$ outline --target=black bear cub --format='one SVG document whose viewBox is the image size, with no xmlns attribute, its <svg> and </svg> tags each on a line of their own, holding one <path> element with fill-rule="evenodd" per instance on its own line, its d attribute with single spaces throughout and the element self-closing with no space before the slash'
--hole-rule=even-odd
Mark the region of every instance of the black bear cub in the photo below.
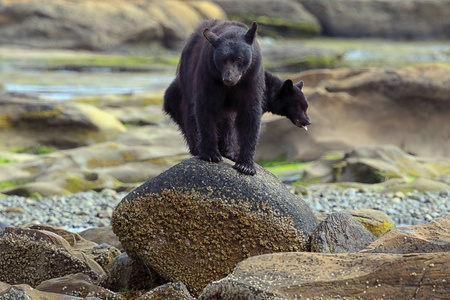
<svg viewBox="0 0 450 300">
<path fill-rule="evenodd" d="M 262 113 L 268 112 L 287 117 L 294 125 L 307 130 L 307 125 L 311 124 L 307 111 L 308 105 L 306 98 L 302 91 L 303 80 L 295 84 L 289 79 L 285 81 L 265 70 L 265 87 L 264 100 L 262 104 Z M 181 92 L 177 79 L 175 79 L 168 88 L 165 93 L 164 100 L 164 110 L 179 126 L 187 142 L 192 155 L 197 155 L 196 145 L 196 141 L 188 138 L 187 128 L 185 120 L 192 119 L 186 123 L 195 124 L 195 119 L 191 110 L 183 111 L 181 104 L 182 101 Z M 236 140 L 237 133 L 233 128 L 233 124 L 226 124 L 223 121 L 219 126 L 231 129 L 230 130 L 227 137 L 227 141 L 223 140 L 223 135 L 219 135 L 219 150 L 221 155 L 235 161 L 239 150 L 239 146 Z M 197 132 L 197 128 L 190 127 L 191 131 Z M 222 128 L 219 128 L 219 132 L 223 132 Z"/>
<path fill-rule="evenodd" d="M 254 21 L 250 29 L 244 24 L 239 22 L 219 20 L 207 20 L 200 24 L 188 40 L 182 52 L 176 79 L 179 89 L 169 88 L 166 92 L 166 98 L 172 98 L 181 97 L 181 111 L 177 117 L 180 121 L 192 154 L 197 155 L 204 160 L 218 163 L 222 158 L 219 148 L 234 142 L 230 140 L 235 138 L 234 130 L 236 130 L 239 149 L 234 168 L 245 174 L 252 175 L 256 173 L 253 160 L 259 132 L 262 113 L 262 105 L 264 94 L 264 73 L 260 48 L 255 38 L 258 25 Z"/>
</svg>

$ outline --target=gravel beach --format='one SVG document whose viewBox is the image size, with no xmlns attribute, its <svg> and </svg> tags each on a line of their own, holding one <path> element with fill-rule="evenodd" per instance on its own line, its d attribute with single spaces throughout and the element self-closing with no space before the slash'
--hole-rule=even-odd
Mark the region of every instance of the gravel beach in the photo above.
<svg viewBox="0 0 450 300">
<path fill-rule="evenodd" d="M 55 196 L 47 198 L 28 198 L 16 196 L 11 196 L 0 199 L 0 226 L 6 224 L 15 226 L 29 224 L 44 224 L 56 226 L 65 226 L 71 230 L 77 231 L 85 228 L 109 225 L 112 212 L 126 193 L 118 193 L 112 190 L 105 190 L 101 192 L 87 192 L 79 193 L 69 196 Z M 412 225 L 426 223 L 434 219 L 450 214 L 450 193 L 446 191 L 438 193 L 427 192 L 423 193 L 413 192 L 405 194 L 401 192 L 384 194 L 352 188 L 342 189 L 332 189 L 308 187 L 305 195 L 301 195 L 314 212 L 335 212 L 347 210 L 364 208 L 380 210 L 385 212 L 393 219 L 397 226 L 402 225 Z"/>
</svg>

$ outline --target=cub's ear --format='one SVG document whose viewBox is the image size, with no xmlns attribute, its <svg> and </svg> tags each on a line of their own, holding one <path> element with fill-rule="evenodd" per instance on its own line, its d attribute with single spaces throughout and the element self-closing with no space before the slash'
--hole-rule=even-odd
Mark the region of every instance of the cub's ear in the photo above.
<svg viewBox="0 0 450 300">
<path fill-rule="evenodd" d="M 215 47 L 219 45 L 220 41 L 220 38 L 215 34 L 208 28 L 205 28 L 203 32 L 203 34 L 208 41 Z"/>
<path fill-rule="evenodd" d="M 304 82 L 303 81 L 299 81 L 299 82 L 295 84 L 300 90 L 303 88 Z"/>
<path fill-rule="evenodd" d="M 288 91 L 292 90 L 293 86 L 293 84 L 292 80 L 289 79 L 285 81 L 284 82 L 281 88 L 280 93 L 283 94 L 287 93 Z"/>
<path fill-rule="evenodd" d="M 257 28 L 258 26 L 256 21 L 255 20 L 252 24 L 251 28 L 249 29 L 245 35 L 245 39 L 246 43 L 250 44 L 250 46 L 253 42 L 256 34 Z"/>
</svg>

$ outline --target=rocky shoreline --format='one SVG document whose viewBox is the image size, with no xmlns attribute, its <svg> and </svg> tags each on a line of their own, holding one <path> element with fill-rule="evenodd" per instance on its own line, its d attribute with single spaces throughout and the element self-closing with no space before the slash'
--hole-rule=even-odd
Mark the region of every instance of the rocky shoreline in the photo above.
<svg viewBox="0 0 450 300">
<path fill-rule="evenodd" d="M 397 226 L 415 225 L 427 223 L 431 220 L 450 215 L 450 204 L 448 200 L 450 196 L 449 191 L 421 193 L 417 191 L 412 192 L 380 193 L 362 189 L 350 188 L 332 188 L 312 185 L 306 188 L 302 188 L 300 198 L 306 202 L 313 212 L 322 216 L 335 212 L 344 212 L 356 209 L 372 209 L 384 212 L 392 219 Z M 105 190 L 99 193 L 93 191 L 74 194 L 69 196 L 59 195 L 50 197 L 34 198 L 11 196 L 0 198 L 0 224 L 14 226 L 47 224 L 53 226 L 64 227 L 76 232 L 87 228 L 109 226 L 111 215 L 116 206 L 127 193 L 110 190 Z"/>
</svg>

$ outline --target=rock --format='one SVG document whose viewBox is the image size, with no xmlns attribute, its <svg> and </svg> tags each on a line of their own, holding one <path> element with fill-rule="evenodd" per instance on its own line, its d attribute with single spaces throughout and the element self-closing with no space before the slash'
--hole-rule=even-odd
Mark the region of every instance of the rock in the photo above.
<svg viewBox="0 0 450 300">
<path fill-rule="evenodd" d="M 311 252 L 330 253 L 348 253 L 357 252 L 363 249 L 376 239 L 374 235 L 370 233 L 367 229 L 352 216 L 346 213 L 337 212 L 331 214 L 323 221 L 318 225 L 311 235 Z"/>
<path fill-rule="evenodd" d="M 277 118 L 265 123 L 265 129 L 261 134 L 257 149 L 258 159 L 271 159 L 283 156 L 287 159 L 309 161 L 318 159 L 324 153 L 337 150 L 347 150 L 360 146 L 394 145 L 411 154 L 423 157 L 450 158 L 450 141 L 444 132 L 450 132 L 450 125 L 447 119 L 450 112 L 450 72 L 448 68 L 436 67 L 417 67 L 394 70 L 383 69 L 359 70 L 338 69 L 329 72 L 335 74 L 333 79 L 320 81 L 315 89 L 307 91 L 309 84 L 305 79 L 305 91 L 309 104 L 308 113 L 312 122 L 307 132 L 298 129 L 284 118 Z M 302 72 L 297 76 L 291 76 L 294 81 L 302 79 Z M 306 75 L 311 78 L 314 71 L 310 70 Z M 322 71 L 317 71 L 318 75 L 325 76 Z M 425 122 L 418 122 L 418 120 L 428 120 Z"/>
<path fill-rule="evenodd" d="M 220 7 L 208 1 L 158 1 L 154 2 L 141 3 L 140 7 L 148 12 L 150 16 L 160 24 L 163 29 L 164 34 L 163 41 L 166 46 L 171 47 L 177 47 L 181 42 L 186 40 L 200 22 L 205 19 L 227 19 L 226 15 Z"/>
<path fill-rule="evenodd" d="M 406 182 L 400 183 L 386 187 L 383 191 L 387 193 L 392 192 L 400 191 L 404 192 L 408 192 L 416 190 L 420 192 L 426 192 L 424 191 L 435 192 L 439 192 L 446 191 L 450 190 L 450 184 L 448 184 L 425 178 L 418 178 L 411 182 Z"/>
<path fill-rule="evenodd" d="M 92 144 L 109 140 L 113 138 L 118 134 L 126 130 L 124 126 L 113 116 L 100 110 L 92 105 L 84 104 L 68 103 L 59 101 L 45 100 L 38 100 L 23 98 L 6 97 L 1 99 L 0 104 L 1 111 L 0 118 L 5 120 L 3 127 L 8 130 L 2 130 L 1 136 L 4 140 L 4 145 L 8 147 L 16 146 L 42 145 L 53 146 L 61 148 L 69 148 Z"/>
<path fill-rule="evenodd" d="M 64 276 L 68 274 L 82 272 L 96 279 L 104 275 L 104 271 L 93 259 L 81 252 L 72 250 L 72 248 L 67 241 L 55 233 L 42 230 L 7 227 L 0 235 L 0 252 L 3 254 L 0 257 L 0 280 L 10 284 L 19 284 L 24 283 L 35 287 L 43 281 L 53 278 Z"/>
<path fill-rule="evenodd" d="M 72 250 L 76 252 L 80 252 L 85 255 L 91 258 L 101 266 L 105 272 L 109 272 L 110 265 L 114 258 L 120 254 L 120 250 L 108 244 L 104 243 L 98 244 L 94 242 L 84 239 L 81 235 L 59 228 L 51 226 L 45 225 L 34 225 L 29 227 L 30 229 L 43 230 L 53 232 L 65 239 L 70 245 Z"/>
<path fill-rule="evenodd" d="M 139 298 L 139 300 L 178 300 L 196 300 L 190 294 L 187 289 L 185 285 L 181 282 L 174 283 L 168 283 L 160 286 L 146 293 Z"/>
<path fill-rule="evenodd" d="M 0 164 L 0 182 L 5 181 L 17 182 L 15 187 L 1 189 L 2 193 L 19 195 L 28 197 L 35 192 L 44 194 L 45 196 L 67 194 L 91 190 L 102 190 L 107 188 L 120 190 L 126 188 L 129 183 L 141 183 L 156 176 L 173 165 L 185 159 L 184 149 L 176 149 L 164 144 L 162 138 L 149 136 L 149 146 L 128 146 L 111 142 L 95 144 L 91 146 L 83 147 L 36 156 L 32 159 L 21 162 L 4 164 Z M 155 129 L 155 135 L 159 135 L 159 131 Z M 159 145 L 154 144 L 161 141 Z"/>
<path fill-rule="evenodd" d="M 450 253 L 430 253 L 409 255 L 368 253 L 325 254 L 297 252 L 295 253 L 276 253 L 252 257 L 238 264 L 232 274 L 221 280 L 209 284 L 198 299 L 319 299 L 345 298 L 350 299 L 377 299 L 387 297 L 391 299 L 426 299 L 433 295 L 436 299 L 448 297 L 448 269 L 450 265 Z"/>
<path fill-rule="evenodd" d="M 112 227 L 130 257 L 137 258 L 169 281 L 182 281 L 195 297 L 210 282 L 221 278 L 230 273 L 236 264 L 247 257 L 270 252 L 305 250 L 309 249 L 309 235 L 318 223 L 310 208 L 300 199 L 294 195 L 272 174 L 258 166 L 256 176 L 245 176 L 233 169 L 230 161 L 215 164 L 202 161 L 197 158 L 192 158 L 173 167 L 142 185 L 124 198 L 114 212 L 111 221 Z"/>
<path fill-rule="evenodd" d="M 387 146 L 363 147 L 357 147 L 347 152 L 343 161 L 335 165 L 334 170 L 334 175 L 337 181 L 346 182 L 344 181 L 370 183 L 376 183 L 384 181 L 391 178 L 396 178 L 407 179 L 410 177 L 417 177 L 421 176 L 429 178 L 433 178 L 442 172 L 437 164 L 422 158 L 417 158 L 406 153 L 397 147 L 385 145 Z M 447 163 L 450 165 L 450 161 Z"/>
<path fill-rule="evenodd" d="M 118 256 L 112 261 L 110 270 L 102 285 L 116 292 L 127 290 L 145 290 L 154 288 L 167 282 L 155 272 L 141 262 L 132 260 L 125 252 Z"/>
<path fill-rule="evenodd" d="M 64 1 L 50 2 L 42 0 L 25 1 L 4 3 L 0 8 L 0 20 L 2 20 L 2 26 L 0 30 L 0 42 L 30 47 L 47 48 L 63 48 L 97 50 L 109 50 L 137 43 L 162 43 L 168 46 L 173 46 L 186 38 L 201 20 L 215 18 L 226 19 L 226 15 L 220 7 L 208 1 L 151 1 L 134 1 L 130 2 L 117 0 L 112 3 L 93 1 Z"/>
<path fill-rule="evenodd" d="M 393 253 L 397 254 L 420 253 L 443 252 L 450 252 L 450 216 L 446 216 L 428 223 L 419 225 L 404 227 L 400 227 L 392 229 L 378 238 L 378 239 L 369 245 L 363 252 L 378 253 Z"/>
<path fill-rule="evenodd" d="M 118 238 L 114 233 L 111 226 L 107 226 L 103 227 L 97 227 L 89 228 L 85 230 L 78 233 L 81 237 L 89 241 L 91 241 L 99 245 L 105 243 L 110 245 L 118 249 L 122 252 L 124 251 L 124 250 Z"/>
<path fill-rule="evenodd" d="M 303 44 L 294 41 L 290 42 L 280 42 L 268 43 L 263 41 L 263 46 L 264 65 L 266 69 L 275 72 L 287 73 L 298 72 L 304 70 L 313 69 L 330 68 L 336 65 L 343 57 L 344 53 L 329 49 L 314 48 L 305 46 Z"/>
<path fill-rule="evenodd" d="M 344 211 L 345 212 L 352 215 L 354 217 L 370 232 L 374 235 L 378 237 L 389 230 L 396 227 L 394 222 L 385 212 L 377 210 L 371 209 L 352 209 Z"/>
<path fill-rule="evenodd" d="M 0 9 L 0 19 L 4 20 L 0 32 L 0 42 L 4 43 L 43 48 L 65 48 L 99 50 L 104 50 L 115 47 L 137 36 L 149 41 L 163 38 L 163 30 L 159 24 L 144 11 L 136 6 L 125 1 L 115 1 L 111 3 L 92 1 L 60 1 L 56 2 L 40 1 L 25 1 L 21 3 L 4 4 Z"/>
<path fill-rule="evenodd" d="M 307 9 L 318 18 L 323 28 L 323 33 L 332 36 L 355 37 L 376 37 L 400 39 L 425 39 L 449 37 L 450 33 L 448 30 L 450 23 L 447 16 L 450 14 L 450 5 L 446 0 L 431 1 L 422 0 L 414 1 L 375 1 L 353 0 L 338 1 L 320 0 L 297 0 Z"/>
<path fill-rule="evenodd" d="M 4 289 L 2 288 L 2 284 L 0 281 L 0 299 L 5 300 L 16 300 L 20 299 L 35 300 L 51 299 L 52 300 L 79 300 L 83 299 L 79 297 L 70 296 L 54 293 L 45 292 L 37 290 L 28 285 L 24 284 L 8 286 Z"/>
<path fill-rule="evenodd" d="M 258 35 L 276 37 L 283 36 L 295 36 L 293 37 L 315 35 L 320 33 L 321 29 L 320 25 L 315 17 L 308 12 L 301 4 L 294 1 L 284 0 L 275 2 L 267 0 L 248 0 L 244 1 L 234 0 L 212 0 L 217 4 L 227 13 L 230 19 L 237 20 L 249 25 L 254 21 L 258 21 Z"/>
<path fill-rule="evenodd" d="M 59 294 L 72 296 L 85 298 L 88 297 L 97 297 L 94 299 L 111 300 L 123 300 L 122 296 L 119 295 L 95 284 L 88 275 L 81 273 L 71 274 L 63 277 L 50 279 L 43 282 L 39 284 L 36 288 L 37 290 Z"/>
</svg>

